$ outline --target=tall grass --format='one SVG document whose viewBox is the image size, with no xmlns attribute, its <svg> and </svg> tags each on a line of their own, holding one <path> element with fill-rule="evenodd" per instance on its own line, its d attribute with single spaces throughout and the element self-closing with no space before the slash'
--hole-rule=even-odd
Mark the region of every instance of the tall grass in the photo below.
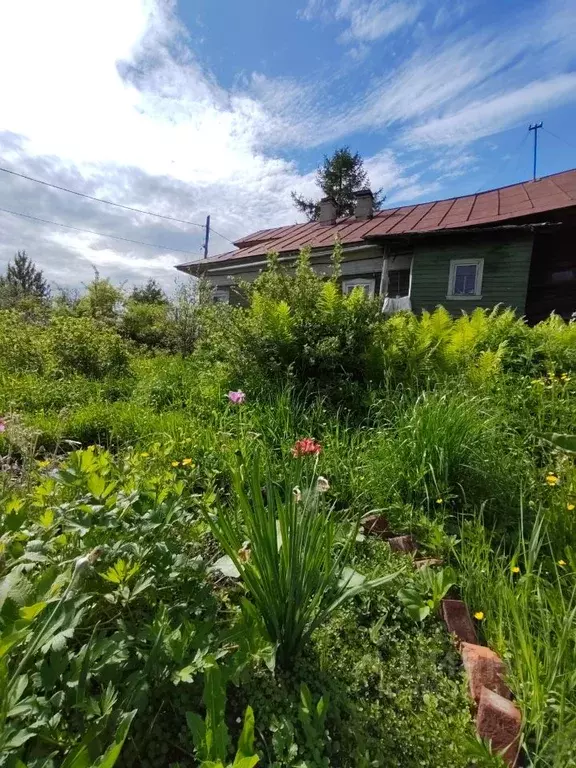
<svg viewBox="0 0 576 768">
<path fill-rule="evenodd" d="M 474 611 L 482 611 L 485 616 L 484 630 L 488 643 L 504 657 L 509 669 L 508 681 L 522 711 L 524 740 L 529 765 L 535 768 L 565 768 L 576 763 L 576 562 L 555 561 L 550 544 L 544 516 L 540 513 L 530 533 L 521 528 L 526 537 L 520 536 L 515 549 L 507 554 L 494 542 L 479 520 L 463 525 L 457 556 L 463 580 L 464 597 Z"/>
</svg>

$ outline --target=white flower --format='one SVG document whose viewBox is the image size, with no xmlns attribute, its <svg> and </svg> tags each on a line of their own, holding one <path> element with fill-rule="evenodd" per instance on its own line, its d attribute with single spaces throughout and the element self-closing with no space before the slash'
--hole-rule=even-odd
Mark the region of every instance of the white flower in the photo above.
<svg viewBox="0 0 576 768">
<path fill-rule="evenodd" d="M 324 493 L 328 491 L 330 487 L 328 480 L 322 476 L 318 476 L 316 488 L 319 493 Z"/>
<path fill-rule="evenodd" d="M 302 498 L 302 494 L 300 488 L 296 485 L 293 490 L 293 494 L 295 502 L 297 503 L 301 502 Z"/>
</svg>

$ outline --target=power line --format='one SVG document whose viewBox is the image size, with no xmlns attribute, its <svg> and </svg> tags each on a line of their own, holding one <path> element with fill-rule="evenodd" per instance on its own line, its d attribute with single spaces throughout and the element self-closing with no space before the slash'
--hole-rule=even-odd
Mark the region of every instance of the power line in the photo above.
<svg viewBox="0 0 576 768">
<path fill-rule="evenodd" d="M 576 150 L 576 145 L 569 142 L 562 137 L 559 136 L 548 129 L 546 128 L 542 128 L 542 130 L 549 134 L 558 140 L 562 142 L 572 149 Z"/>
<path fill-rule="evenodd" d="M 491 187 L 496 178 L 501 175 L 504 169 L 506 169 L 511 161 L 516 158 L 516 164 L 512 175 L 515 176 L 521 157 L 521 151 L 529 136 L 528 130 L 523 136 L 523 137 L 516 147 L 508 156 L 501 165 L 499 165 L 495 173 L 489 179 L 489 184 L 483 184 L 476 190 L 474 194 L 478 194 L 483 189 Z"/>
<path fill-rule="evenodd" d="M 175 222 L 205 229 L 205 225 L 141 209 L 129 206 L 93 196 L 52 183 L 29 176 L 6 168 L 0 167 L 0 171 L 17 177 L 55 189 L 69 193 L 87 199 L 126 210 Z M 213 227 L 211 231 L 218 235 L 228 242 L 234 244 L 230 239 L 218 232 Z"/>
<path fill-rule="evenodd" d="M 114 235 L 76 227 L 71 225 L 65 224 L 44 219 L 27 214 L 2 208 L 0 208 L 0 212 L 24 218 L 38 222 L 55 226 L 66 228 L 80 232 L 87 233 L 107 238 L 111 238 L 135 244 L 172 251 L 183 253 L 189 255 L 197 255 L 192 252 L 177 248 L 140 241 Z"/>
</svg>

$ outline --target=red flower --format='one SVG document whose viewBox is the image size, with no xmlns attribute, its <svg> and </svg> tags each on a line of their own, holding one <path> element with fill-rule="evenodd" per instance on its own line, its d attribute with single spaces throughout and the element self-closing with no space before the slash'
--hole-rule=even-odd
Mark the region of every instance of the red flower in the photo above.
<svg viewBox="0 0 576 768">
<path fill-rule="evenodd" d="M 296 459 L 306 455 L 318 455 L 322 450 L 322 446 L 314 438 L 303 438 L 295 443 L 292 449 L 292 454 Z"/>
</svg>

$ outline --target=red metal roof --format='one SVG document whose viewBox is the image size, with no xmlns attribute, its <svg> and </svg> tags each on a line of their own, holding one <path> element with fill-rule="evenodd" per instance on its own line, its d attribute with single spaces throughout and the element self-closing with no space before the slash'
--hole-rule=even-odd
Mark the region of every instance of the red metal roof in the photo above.
<svg viewBox="0 0 576 768">
<path fill-rule="evenodd" d="M 294 252 L 308 245 L 313 248 L 330 248 L 338 236 L 343 245 L 362 244 L 374 237 L 386 237 L 444 231 L 491 224 L 495 225 L 576 205 L 576 168 L 536 180 L 517 184 L 477 194 L 437 201 L 399 207 L 378 212 L 372 219 L 360 221 L 353 217 L 344 218 L 333 224 L 307 223 L 261 230 L 236 241 L 237 250 L 178 267 L 185 269 L 194 266 L 203 270 L 206 266 L 258 256 L 264 256 L 272 250 L 279 253 Z"/>
</svg>

